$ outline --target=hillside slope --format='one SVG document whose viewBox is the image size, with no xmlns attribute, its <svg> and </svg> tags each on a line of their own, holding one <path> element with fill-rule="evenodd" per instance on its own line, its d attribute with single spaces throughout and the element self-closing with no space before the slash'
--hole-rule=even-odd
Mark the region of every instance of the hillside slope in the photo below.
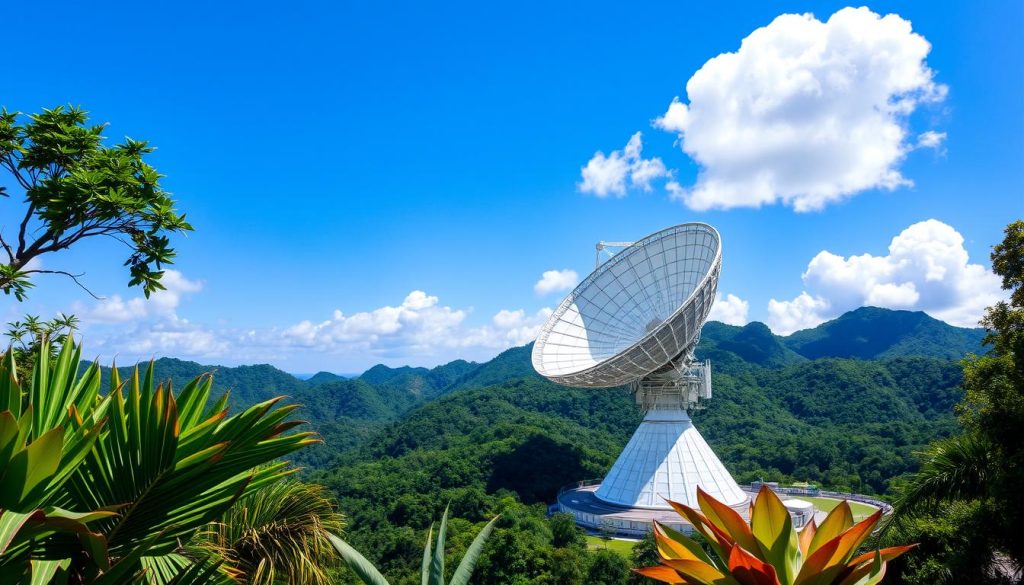
<svg viewBox="0 0 1024 585">
<path fill-rule="evenodd" d="M 413 545 L 448 502 L 455 517 L 478 524 L 501 510 L 514 523 L 525 513 L 510 502 L 528 503 L 531 517 L 541 518 L 560 486 L 604 475 L 642 418 L 630 394 L 623 389 L 590 390 L 561 387 L 532 375 L 482 387 L 466 386 L 409 412 L 314 474 L 313 479 L 330 487 L 350 519 L 349 542 L 372 553 L 374 561 L 411 581 L 417 576 L 418 547 Z M 915 469 L 915 453 L 929 441 L 955 429 L 951 406 L 958 398 L 959 369 L 954 362 L 931 357 L 868 361 L 848 359 L 803 360 L 782 367 L 719 368 L 714 375 L 715 398 L 694 417 L 695 423 L 737 480 L 797 480 L 818 482 L 830 487 L 868 493 L 885 491 L 894 477 Z M 480 579 L 484 583 L 509 583 L 501 568 L 535 577 L 542 572 L 544 553 L 513 540 L 498 540 L 486 546 Z M 529 352 L 519 347 L 503 354 L 499 370 L 522 372 L 529 363 Z M 514 569 L 494 559 L 519 559 Z M 544 530 L 541 526 L 530 525 L 518 532 Z"/>
<path fill-rule="evenodd" d="M 933 357 L 958 360 L 968 353 L 983 353 L 981 342 L 985 330 L 954 327 L 922 312 L 897 311 L 872 307 L 862 307 L 811 329 L 796 332 L 782 339 L 785 345 L 806 358 L 837 357 L 872 359 L 903 357 Z"/>
</svg>

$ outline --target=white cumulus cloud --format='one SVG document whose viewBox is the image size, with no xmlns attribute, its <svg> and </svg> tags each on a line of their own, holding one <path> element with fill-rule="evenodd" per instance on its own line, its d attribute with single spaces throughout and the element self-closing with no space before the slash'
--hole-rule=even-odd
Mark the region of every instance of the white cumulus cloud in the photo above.
<svg viewBox="0 0 1024 585">
<path fill-rule="evenodd" d="M 796 331 L 813 327 L 828 319 L 829 304 L 824 298 L 814 297 L 805 292 L 803 292 L 795 298 L 789 301 L 778 301 L 774 298 L 769 300 L 768 307 L 768 324 L 775 334 L 786 335 Z"/>
<path fill-rule="evenodd" d="M 908 137 L 907 118 L 920 104 L 943 100 L 947 87 L 934 82 L 934 74 L 925 61 L 930 49 L 929 41 L 913 31 L 910 22 L 893 13 L 883 17 L 866 8 L 843 8 L 823 23 L 810 14 L 783 14 L 745 38 L 736 52 L 724 53 L 707 61 L 686 83 L 687 104 L 677 97 L 654 125 L 678 134 L 682 149 L 701 166 L 695 186 L 686 189 L 676 183 L 670 193 L 694 209 L 752 207 L 781 202 L 799 211 L 815 210 L 868 189 L 894 189 L 912 184 L 898 169 L 906 154 L 918 146 L 937 147 L 946 134 L 933 131 Z M 606 192 L 622 194 L 622 180 L 608 184 Z"/>
<path fill-rule="evenodd" d="M 166 289 L 153 292 L 148 299 L 142 296 L 126 299 L 117 294 L 101 299 L 91 306 L 77 303 L 74 308 L 74 312 L 87 323 L 103 323 L 108 324 L 135 321 L 156 315 L 173 315 L 183 297 L 200 292 L 203 287 L 202 282 L 189 280 L 176 270 L 167 269 L 160 282 Z"/>
<path fill-rule="evenodd" d="M 169 290 L 154 294 L 151 299 L 113 297 L 89 305 L 77 303 L 74 311 L 83 317 L 82 335 L 90 351 L 108 362 L 116 357 L 120 364 L 132 363 L 162 356 L 182 357 L 208 363 L 248 363 L 271 362 L 283 367 L 301 362 L 301 368 L 329 368 L 356 369 L 382 362 L 394 365 L 440 363 L 459 358 L 487 360 L 499 351 L 533 341 L 551 312 L 549 307 L 530 314 L 522 309 L 502 309 L 482 324 L 474 325 L 466 322 L 473 308 L 456 308 L 443 304 L 438 297 L 419 290 L 411 291 L 400 303 L 351 313 L 336 310 L 320 320 L 306 319 L 287 326 L 243 329 L 225 324 L 196 323 L 177 315 L 182 296 L 200 291 L 202 285 L 176 273 L 163 281 Z"/>
<path fill-rule="evenodd" d="M 724 298 L 720 294 L 716 294 L 716 298 L 709 315 L 708 319 L 713 320 L 732 325 L 745 325 L 748 321 L 749 305 L 748 301 L 742 299 L 732 294 L 727 294 Z"/>
<path fill-rule="evenodd" d="M 466 356 L 466 351 L 475 356 L 480 350 L 500 350 L 532 341 L 552 310 L 545 308 L 532 315 L 522 310 L 502 309 L 488 323 L 480 326 L 469 326 L 465 321 L 471 310 L 453 308 L 441 304 L 438 297 L 414 290 L 397 306 L 385 306 L 374 310 L 347 315 L 337 309 L 330 319 L 317 322 L 306 320 L 280 331 L 269 331 L 261 334 L 289 348 L 299 348 L 335 354 L 357 352 L 380 359 L 406 356 L 411 361 L 422 363 L 433 358 L 453 359 Z"/>
<path fill-rule="evenodd" d="M 284 330 L 283 336 L 288 343 L 305 347 L 321 348 L 347 344 L 382 347 L 400 345 L 413 347 L 429 345 L 444 338 L 464 321 L 467 311 L 439 305 L 439 298 L 417 290 L 408 294 L 400 305 L 382 307 L 369 311 L 347 315 L 336 309 L 331 318 L 320 322 L 303 321 Z"/>
<path fill-rule="evenodd" d="M 662 160 L 657 157 L 646 159 L 642 157 L 642 143 L 641 132 L 637 132 L 629 140 L 623 150 L 614 150 L 607 156 L 599 150 L 581 170 L 582 181 L 578 184 L 579 191 L 602 197 L 612 196 L 621 197 L 627 194 L 627 183 L 634 188 L 650 191 L 652 181 L 671 176 L 671 172 L 667 170 Z"/>
<path fill-rule="evenodd" d="M 534 285 L 534 291 L 539 295 L 546 295 L 571 289 L 579 282 L 579 277 L 576 271 L 569 269 L 563 269 L 561 270 L 549 270 L 544 272 L 541 277 Z"/>
<path fill-rule="evenodd" d="M 867 254 L 845 257 L 823 250 L 811 260 L 802 276 L 805 291 L 791 301 L 770 300 L 768 308 L 770 325 L 775 332 L 783 334 L 816 325 L 849 310 L 865 305 L 896 309 L 919 310 L 957 326 L 975 327 L 986 308 L 1004 297 L 999 278 L 984 266 L 970 263 L 962 235 L 949 225 L 933 219 L 911 225 L 893 238 L 885 257 Z"/>
</svg>

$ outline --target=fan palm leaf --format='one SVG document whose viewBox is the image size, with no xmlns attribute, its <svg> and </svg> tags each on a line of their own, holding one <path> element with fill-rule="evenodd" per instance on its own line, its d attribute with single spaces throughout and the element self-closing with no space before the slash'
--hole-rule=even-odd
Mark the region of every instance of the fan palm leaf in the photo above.
<svg viewBox="0 0 1024 585">
<path fill-rule="evenodd" d="M 286 480 L 271 484 L 241 498 L 216 522 L 208 525 L 197 537 L 200 549 L 223 561 L 222 570 L 239 583 L 266 585 L 279 582 L 324 585 L 330 583 L 327 571 L 341 561 L 327 536 L 344 529 L 344 520 L 323 486 L 292 480 Z"/>
<path fill-rule="evenodd" d="M 921 467 L 901 492 L 895 503 L 893 514 L 882 530 L 886 530 L 900 523 L 934 510 L 939 505 L 959 500 L 970 500 L 985 497 L 988 485 L 995 471 L 994 467 L 995 461 L 993 449 L 990 443 L 973 434 L 959 434 L 932 444 L 921 456 Z"/>
</svg>

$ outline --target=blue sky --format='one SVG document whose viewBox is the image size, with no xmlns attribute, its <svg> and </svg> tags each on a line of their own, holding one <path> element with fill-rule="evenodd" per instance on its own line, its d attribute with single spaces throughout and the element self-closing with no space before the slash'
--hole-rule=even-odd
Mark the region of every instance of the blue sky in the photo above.
<svg viewBox="0 0 1024 585">
<path fill-rule="evenodd" d="M 68 282 L 41 276 L 28 303 L 0 300 L 4 317 L 71 310 L 83 316 L 86 351 L 127 361 L 168 354 L 210 363 L 269 362 L 291 371 L 358 371 L 375 363 L 430 365 L 458 357 L 485 359 L 527 339 L 565 290 L 535 291 L 544 271 L 571 270 L 581 279 L 593 265 L 593 244 L 600 239 L 631 240 L 676 223 L 704 220 L 721 230 L 725 246 L 719 317 L 736 323 L 761 319 L 783 334 L 866 303 L 922 310 L 960 325 L 971 323 L 998 293 L 987 258 L 1004 225 L 1024 213 L 1024 8 L 1019 2 L 943 3 L 880 2 L 830 21 L 844 3 L 457 3 L 282 3 L 278 4 L 48 5 L 45 28 L 34 3 L 16 4 L 5 12 L 7 46 L 18 48 L 18 65 L 0 80 L 0 104 L 23 112 L 73 102 L 109 124 L 108 136 L 147 139 L 159 149 L 151 158 L 197 231 L 175 241 L 179 254 L 170 294 L 144 303 L 121 269 L 122 251 L 106 241 L 42 259 L 46 267 L 85 270 L 88 285 L 107 299 L 97 304 Z M 599 168 L 590 184 L 580 172 L 599 151 L 622 164 Z M 676 96 L 689 109 L 686 121 L 664 116 Z M 624 149 L 637 131 L 644 150 L 635 159 Z M 650 179 L 630 175 L 645 160 Z M 809 18 L 775 21 L 782 14 L 807 14 Z M 739 58 L 709 60 L 739 50 Z M 743 112 L 726 107 L 735 96 Z M 551 282 L 570 285 L 571 273 Z M 0 207 L 10 219 L 13 200 Z"/>
</svg>

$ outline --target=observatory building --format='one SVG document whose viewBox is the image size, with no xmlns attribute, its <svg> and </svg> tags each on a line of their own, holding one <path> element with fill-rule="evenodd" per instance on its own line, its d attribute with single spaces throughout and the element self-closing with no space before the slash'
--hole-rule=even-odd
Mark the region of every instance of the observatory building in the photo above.
<svg viewBox="0 0 1024 585">
<path fill-rule="evenodd" d="M 634 243 L 622 244 L 625 248 L 600 265 L 562 301 L 543 327 L 534 346 L 532 360 L 537 373 L 566 386 L 601 388 L 629 386 L 646 416 L 606 476 L 599 483 L 583 484 L 559 493 L 557 508 L 574 515 L 579 525 L 592 529 L 638 537 L 651 529 L 652 519 L 687 532 L 691 527 L 666 503 L 666 498 L 697 508 L 697 486 L 746 516 L 750 497 L 741 489 L 690 420 L 690 414 L 712 396 L 710 362 L 698 362 L 693 353 L 715 297 L 721 266 L 721 237 L 713 227 L 700 223 L 689 223 L 665 229 Z"/>
</svg>

